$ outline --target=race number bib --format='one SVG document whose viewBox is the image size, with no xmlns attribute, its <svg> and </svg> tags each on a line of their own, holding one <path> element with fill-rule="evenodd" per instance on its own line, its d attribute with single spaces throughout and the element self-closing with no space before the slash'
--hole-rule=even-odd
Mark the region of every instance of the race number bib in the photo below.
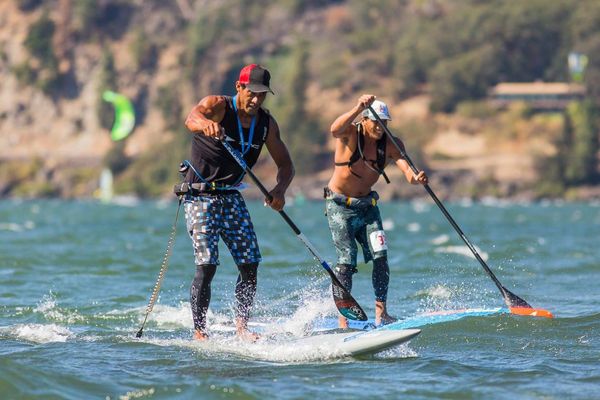
<svg viewBox="0 0 600 400">
<path fill-rule="evenodd" d="M 385 235 L 385 232 L 382 230 L 378 230 L 380 231 L 375 231 L 371 233 L 370 234 L 369 239 L 374 252 L 378 252 L 380 251 L 387 250 L 387 243 Z"/>
</svg>

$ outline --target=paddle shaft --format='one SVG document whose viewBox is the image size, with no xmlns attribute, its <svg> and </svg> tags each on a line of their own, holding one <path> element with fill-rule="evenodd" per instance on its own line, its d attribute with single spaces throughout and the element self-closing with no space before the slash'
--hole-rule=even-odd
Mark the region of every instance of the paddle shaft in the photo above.
<svg viewBox="0 0 600 400">
<path fill-rule="evenodd" d="M 283 210 L 279 210 L 278 212 L 298 237 L 327 272 L 330 276 L 335 286 L 342 288 L 344 287 L 335 275 L 330 267 L 327 263 L 320 255 L 316 249 L 290 218 Z M 230 153 L 250 177 L 267 199 L 271 201 L 272 197 L 268 191 L 247 165 L 245 161 L 226 141 L 222 141 L 223 144 Z"/>
<path fill-rule="evenodd" d="M 509 292 L 500 282 L 482 258 L 444 206 L 427 183 L 423 185 L 431 197 L 463 241 L 467 246 L 503 295 L 504 298 L 508 305 L 511 306 L 509 299 Z M 399 151 L 401 155 L 406 161 L 415 175 L 419 173 L 419 171 L 414 164 L 404 149 L 401 148 L 394 138 L 391 132 L 370 105 L 368 108 L 372 114 L 380 124 L 390 139 L 395 148 Z"/>
</svg>

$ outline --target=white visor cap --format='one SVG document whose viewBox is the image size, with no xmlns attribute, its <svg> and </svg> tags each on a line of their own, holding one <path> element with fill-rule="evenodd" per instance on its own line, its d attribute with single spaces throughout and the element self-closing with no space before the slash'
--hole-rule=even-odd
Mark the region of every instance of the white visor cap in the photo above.
<svg viewBox="0 0 600 400">
<path fill-rule="evenodd" d="M 388 107 L 383 101 L 375 100 L 371 105 L 374 111 L 376 112 L 380 119 L 385 120 L 391 120 L 389 112 Z M 362 113 L 362 117 L 367 117 L 372 120 L 376 120 L 375 116 L 374 116 L 367 107 Z"/>
</svg>

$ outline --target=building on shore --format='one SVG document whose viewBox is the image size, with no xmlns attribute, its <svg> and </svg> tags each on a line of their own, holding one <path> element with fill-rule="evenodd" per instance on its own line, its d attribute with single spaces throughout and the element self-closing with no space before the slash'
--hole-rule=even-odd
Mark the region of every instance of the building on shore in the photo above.
<svg viewBox="0 0 600 400">
<path fill-rule="evenodd" d="M 493 106 L 503 108 L 514 102 L 523 102 L 529 105 L 533 109 L 539 111 L 557 111 L 564 110 L 570 102 L 582 100 L 585 96 L 585 88 L 582 84 L 561 82 L 539 82 L 513 82 L 500 83 L 490 89 L 488 98 Z"/>
</svg>

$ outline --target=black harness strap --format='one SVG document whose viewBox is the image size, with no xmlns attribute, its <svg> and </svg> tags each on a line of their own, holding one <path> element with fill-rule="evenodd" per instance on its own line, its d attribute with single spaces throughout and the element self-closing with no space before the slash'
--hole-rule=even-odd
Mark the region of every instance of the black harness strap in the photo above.
<svg viewBox="0 0 600 400">
<path fill-rule="evenodd" d="M 358 123 L 357 125 L 357 147 L 347 162 L 335 162 L 334 166 L 348 166 L 352 174 L 360 178 L 363 178 L 354 172 L 351 167 L 356 162 L 360 159 L 364 161 L 367 167 L 383 176 L 387 184 L 391 183 L 384 171 L 386 164 L 386 144 L 387 138 L 385 135 L 377 141 L 377 156 L 376 160 L 367 159 L 364 155 L 363 150 L 365 144 L 362 124 Z"/>
</svg>

